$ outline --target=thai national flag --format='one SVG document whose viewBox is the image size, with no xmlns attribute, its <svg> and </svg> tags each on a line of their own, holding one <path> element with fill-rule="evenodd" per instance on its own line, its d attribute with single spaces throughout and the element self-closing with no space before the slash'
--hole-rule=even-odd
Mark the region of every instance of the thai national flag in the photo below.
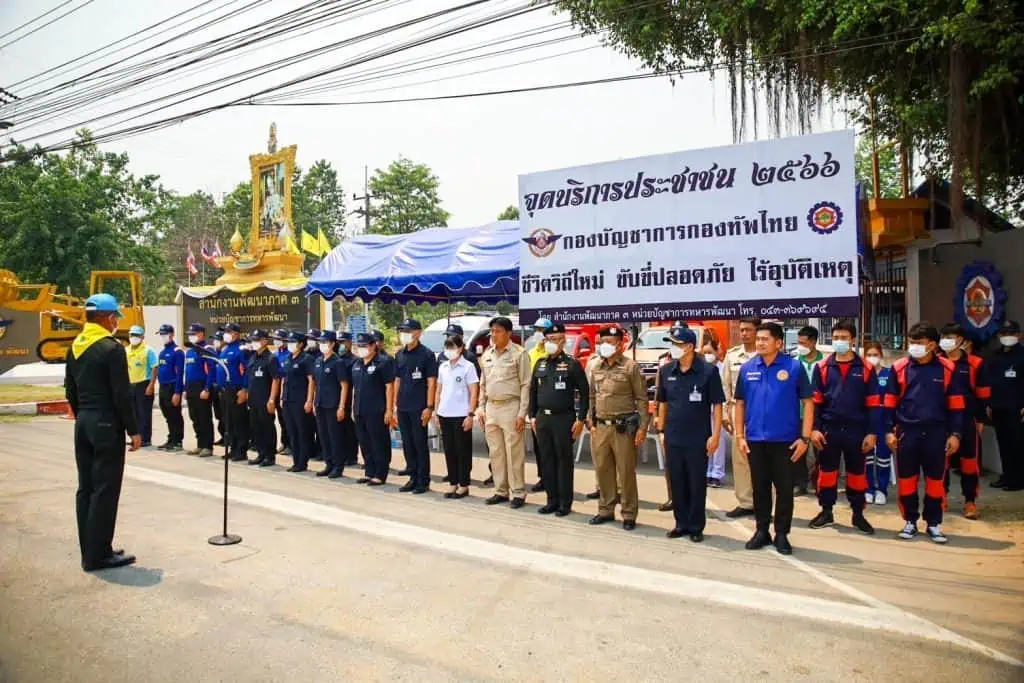
<svg viewBox="0 0 1024 683">
<path fill-rule="evenodd" d="M 220 245 L 219 244 L 219 239 L 215 241 L 215 245 L 213 253 L 214 258 L 219 258 L 223 256 L 223 253 Z"/>
<path fill-rule="evenodd" d="M 189 245 L 186 261 L 186 265 L 188 272 L 192 275 L 197 275 L 199 272 L 196 266 L 196 261 L 194 253 L 191 247 Z"/>
<path fill-rule="evenodd" d="M 203 244 L 201 248 L 201 258 L 208 264 L 214 267 L 218 267 L 217 262 L 213 253 Z"/>
</svg>

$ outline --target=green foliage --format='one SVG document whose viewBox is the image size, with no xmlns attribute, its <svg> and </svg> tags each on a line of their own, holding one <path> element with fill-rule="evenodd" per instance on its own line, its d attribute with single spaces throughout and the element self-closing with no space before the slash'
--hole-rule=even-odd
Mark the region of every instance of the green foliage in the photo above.
<svg viewBox="0 0 1024 683">
<path fill-rule="evenodd" d="M 440 183 L 428 166 L 401 157 L 384 169 L 376 169 L 369 181 L 369 189 L 374 198 L 371 210 L 371 232 L 384 234 L 405 234 L 432 227 L 446 226 L 450 214 L 442 208 L 438 192 Z"/>
<path fill-rule="evenodd" d="M 879 141 L 879 154 L 880 198 L 898 198 L 902 195 L 901 180 L 901 174 L 896 145 L 884 146 L 884 141 Z M 856 165 L 855 173 L 857 181 L 864 185 L 867 198 L 874 198 L 874 190 L 872 164 L 872 150 L 871 139 L 861 135 L 857 140 L 855 161 Z"/>
<path fill-rule="evenodd" d="M 345 220 L 345 206 L 343 189 L 338 180 L 338 173 L 327 160 L 317 160 L 304 175 L 300 172 L 298 182 L 293 182 L 292 193 L 292 207 L 293 221 L 297 230 L 304 230 L 315 236 L 318 228 L 323 230 L 328 239 L 333 245 L 342 239 Z"/>
<path fill-rule="evenodd" d="M 497 220 L 519 220 L 520 216 L 519 209 L 516 205 L 509 205 L 498 215 Z"/>
</svg>

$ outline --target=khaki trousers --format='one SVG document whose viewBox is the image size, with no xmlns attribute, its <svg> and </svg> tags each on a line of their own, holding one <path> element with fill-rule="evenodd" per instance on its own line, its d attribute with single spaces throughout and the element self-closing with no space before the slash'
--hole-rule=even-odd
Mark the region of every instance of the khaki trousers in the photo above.
<svg viewBox="0 0 1024 683">
<path fill-rule="evenodd" d="M 596 478 L 600 494 L 599 503 L 599 515 L 613 518 L 617 497 L 620 501 L 622 520 L 636 520 L 638 507 L 638 493 L 636 472 L 637 460 L 637 450 L 634 444 L 634 434 L 628 433 L 619 434 L 614 427 L 599 424 L 594 426 L 591 445 Z"/>
<path fill-rule="evenodd" d="M 731 444 L 732 460 L 735 494 L 739 507 L 749 510 L 754 508 L 752 479 L 748 457 L 740 452 L 738 446 L 739 439 L 731 438 Z"/>
<path fill-rule="evenodd" d="M 498 402 L 488 401 L 485 410 L 486 417 L 485 432 L 495 486 L 495 495 L 525 498 L 525 449 L 524 434 L 516 431 L 516 422 L 519 411 L 519 400 L 509 400 Z"/>
</svg>

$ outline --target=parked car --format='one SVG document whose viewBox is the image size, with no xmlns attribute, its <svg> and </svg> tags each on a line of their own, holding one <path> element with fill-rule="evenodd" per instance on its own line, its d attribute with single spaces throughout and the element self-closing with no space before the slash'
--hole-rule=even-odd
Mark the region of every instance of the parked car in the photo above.
<svg viewBox="0 0 1024 683">
<path fill-rule="evenodd" d="M 489 321 L 498 314 L 492 312 L 475 312 L 439 319 L 427 326 L 421 336 L 420 342 L 425 346 L 436 353 L 443 351 L 446 329 L 451 324 L 457 324 L 463 327 L 465 346 L 478 356 L 490 345 L 490 332 L 488 326 Z M 509 316 L 513 323 L 514 329 L 512 337 L 514 342 L 520 343 L 522 338 L 515 329 L 519 326 L 516 316 Z"/>
<path fill-rule="evenodd" d="M 660 363 L 660 359 L 669 352 L 672 345 L 668 337 L 669 327 L 666 323 L 649 328 L 639 334 L 635 344 L 629 346 L 625 356 L 634 358 L 639 365 L 647 383 L 649 395 L 653 398 L 655 381 Z M 690 329 L 694 330 L 697 335 L 697 351 L 711 339 L 717 339 L 717 335 L 712 328 L 699 324 L 690 324 Z"/>
</svg>

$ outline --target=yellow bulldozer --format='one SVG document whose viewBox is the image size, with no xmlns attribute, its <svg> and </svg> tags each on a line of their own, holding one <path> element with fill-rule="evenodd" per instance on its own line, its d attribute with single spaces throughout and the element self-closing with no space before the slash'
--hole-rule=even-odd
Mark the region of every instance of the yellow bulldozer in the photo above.
<svg viewBox="0 0 1024 683">
<path fill-rule="evenodd" d="M 37 356 L 44 362 L 53 363 L 64 362 L 71 343 L 85 324 L 85 300 L 70 295 L 58 293 L 56 284 L 22 284 L 11 271 L 0 270 L 0 309 L 39 313 L 39 343 L 36 349 Z M 127 271 L 93 271 L 90 278 L 90 294 L 105 293 L 113 295 L 119 302 L 123 316 L 114 336 L 127 343 L 129 328 L 134 325 L 144 325 L 141 277 L 138 273 Z"/>
</svg>

